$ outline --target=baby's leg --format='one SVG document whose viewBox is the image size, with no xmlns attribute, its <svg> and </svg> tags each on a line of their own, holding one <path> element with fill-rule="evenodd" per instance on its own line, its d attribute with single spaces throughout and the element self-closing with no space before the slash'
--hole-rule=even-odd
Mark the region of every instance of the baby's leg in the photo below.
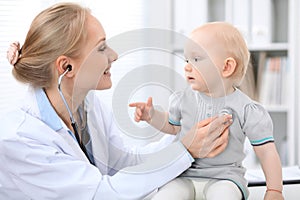
<svg viewBox="0 0 300 200">
<path fill-rule="evenodd" d="M 219 199 L 226 200 L 241 200 L 242 198 L 242 194 L 238 186 L 231 181 L 225 180 L 219 180 L 221 181 L 217 181 L 210 185 L 209 186 L 204 192 L 207 200 L 221 200 Z"/>
<path fill-rule="evenodd" d="M 171 199 L 182 200 L 189 200 L 194 199 L 194 188 L 192 183 L 189 179 L 183 178 L 180 177 L 175 179 L 163 186 L 164 187 L 159 188 L 158 192 L 153 196 L 152 200 L 167 200 Z"/>
<path fill-rule="evenodd" d="M 201 179 L 194 178 L 192 179 L 191 179 L 193 183 L 195 192 L 195 200 L 205 200 L 204 191 L 206 187 L 207 189 L 207 185 L 211 182 L 211 179 L 205 179 L 201 178 Z"/>
</svg>

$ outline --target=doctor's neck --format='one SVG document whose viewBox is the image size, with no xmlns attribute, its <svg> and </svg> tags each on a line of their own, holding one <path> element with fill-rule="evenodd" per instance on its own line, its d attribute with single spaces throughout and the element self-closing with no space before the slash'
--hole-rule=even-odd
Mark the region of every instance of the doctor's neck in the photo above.
<svg viewBox="0 0 300 200">
<path fill-rule="evenodd" d="M 58 91 L 57 86 L 53 87 L 52 87 L 44 89 L 47 96 L 52 106 L 58 115 L 71 130 L 73 130 L 72 129 L 69 112 L 68 111 Z M 62 91 L 66 100 L 66 102 L 68 105 L 74 117 L 75 116 L 76 116 L 79 106 L 81 105 L 84 100 L 84 98 L 79 98 L 81 99 L 76 98 L 72 98 L 75 96 L 73 94 L 68 93 L 68 90 L 66 90 L 62 89 Z"/>
</svg>

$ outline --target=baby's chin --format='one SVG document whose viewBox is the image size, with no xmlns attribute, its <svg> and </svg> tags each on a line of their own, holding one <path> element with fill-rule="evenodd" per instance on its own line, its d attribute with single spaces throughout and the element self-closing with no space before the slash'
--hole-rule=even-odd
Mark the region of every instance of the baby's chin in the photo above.
<svg viewBox="0 0 300 200">
<path fill-rule="evenodd" d="M 207 93 L 208 92 L 205 86 L 202 87 L 198 85 L 192 84 L 190 84 L 190 86 L 192 89 L 193 90 L 203 93 Z"/>
</svg>

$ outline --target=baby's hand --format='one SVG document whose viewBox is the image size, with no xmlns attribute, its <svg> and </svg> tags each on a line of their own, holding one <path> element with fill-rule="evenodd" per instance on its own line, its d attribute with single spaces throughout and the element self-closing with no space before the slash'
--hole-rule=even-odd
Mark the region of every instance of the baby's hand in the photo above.
<svg viewBox="0 0 300 200">
<path fill-rule="evenodd" d="M 147 101 L 147 103 L 142 102 L 130 103 L 129 106 L 132 107 L 136 107 L 135 114 L 135 120 L 136 122 L 145 121 L 150 122 L 152 117 L 154 113 L 154 110 L 152 102 L 152 97 L 149 97 Z"/>
</svg>

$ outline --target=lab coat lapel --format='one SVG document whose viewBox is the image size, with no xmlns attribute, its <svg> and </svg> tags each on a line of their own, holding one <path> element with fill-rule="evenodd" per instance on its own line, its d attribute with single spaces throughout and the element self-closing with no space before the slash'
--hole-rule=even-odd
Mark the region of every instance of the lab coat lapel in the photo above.
<svg viewBox="0 0 300 200">
<path fill-rule="evenodd" d="M 25 115 L 26 119 L 28 122 L 28 124 L 35 124 L 36 128 L 34 129 L 33 129 L 29 126 L 22 126 L 22 130 L 20 127 L 20 131 L 19 135 L 28 138 L 38 141 L 42 144 L 55 147 L 55 148 L 63 150 L 63 153 L 71 155 L 83 161 L 89 162 L 85 155 L 81 150 L 79 146 L 72 136 L 68 133 L 66 129 L 63 128 L 57 131 L 54 130 L 45 123 L 37 118 L 23 111 L 19 111 L 21 112 Z M 40 130 L 44 130 L 41 133 Z"/>
<path fill-rule="evenodd" d="M 90 139 L 92 144 L 92 148 L 95 165 L 99 168 L 102 174 L 108 174 L 108 154 L 109 156 L 108 147 L 108 143 L 107 138 L 102 130 L 101 126 L 99 125 L 103 122 L 101 121 L 95 121 L 95 119 L 100 119 L 93 115 L 97 114 L 94 112 L 89 112 L 87 117 L 94 120 L 88 120 L 88 126 L 90 135 Z"/>
<path fill-rule="evenodd" d="M 68 129 L 64 123 L 59 117 L 51 105 L 43 89 L 39 88 L 35 88 L 29 87 L 27 97 L 28 100 L 21 105 L 21 110 L 26 113 L 27 117 L 35 121 L 38 120 L 38 122 L 32 122 L 39 124 L 42 126 L 40 130 L 49 130 L 45 133 L 51 134 L 50 139 L 45 136 L 46 140 L 44 140 L 44 136 L 37 134 L 33 137 L 38 137 L 40 141 L 44 141 L 44 143 L 48 143 L 51 145 L 55 145 L 60 144 L 64 147 L 59 148 L 66 150 L 66 149 L 71 150 L 66 147 L 71 147 L 72 151 L 64 152 L 71 155 L 75 155 L 81 160 L 89 162 L 85 155 L 80 148 L 76 140 L 68 133 Z M 48 142 L 49 140 L 52 144 Z"/>
<path fill-rule="evenodd" d="M 108 147 L 109 149 L 108 143 L 109 137 L 106 129 L 106 125 L 101 114 L 101 108 L 96 98 L 97 98 L 93 93 L 89 93 L 89 94 L 86 99 L 85 104 L 85 109 L 87 112 L 87 122 L 90 138 L 90 139 L 92 146 L 92 153 L 94 158 L 94 162 L 103 175 L 108 174 L 109 172 L 109 152 Z"/>
<path fill-rule="evenodd" d="M 57 132 L 65 141 L 72 149 L 74 154 L 83 161 L 89 162 L 89 161 L 82 150 L 81 149 L 79 145 L 75 139 L 71 136 L 70 135 L 66 130 L 61 131 Z"/>
</svg>

